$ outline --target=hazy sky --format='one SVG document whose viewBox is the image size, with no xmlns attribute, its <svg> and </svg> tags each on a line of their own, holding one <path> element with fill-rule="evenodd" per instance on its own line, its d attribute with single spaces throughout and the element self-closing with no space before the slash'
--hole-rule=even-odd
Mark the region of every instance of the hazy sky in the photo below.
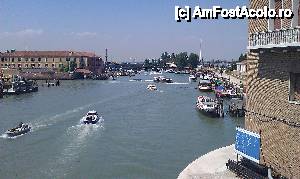
<svg viewBox="0 0 300 179">
<path fill-rule="evenodd" d="M 28 50 L 69 50 L 92 51 L 97 53 L 98 55 L 105 56 L 105 47 L 109 50 L 109 58 L 118 61 L 127 61 L 131 58 L 141 60 L 148 58 L 158 57 L 165 51 L 177 53 L 183 51 L 199 53 L 199 41 L 203 38 L 203 54 L 204 58 L 213 59 L 226 59 L 237 58 L 241 53 L 245 51 L 247 44 L 247 20 L 197 20 L 190 23 L 185 22 L 177 23 L 174 19 L 174 8 L 176 4 L 182 6 L 187 5 L 192 6 L 199 5 L 206 8 L 216 5 L 220 5 L 226 8 L 234 8 L 237 6 L 248 5 L 248 0 L 242 0 L 231 1 L 227 0 L 180 0 L 75 0 L 0 0 L 0 50 L 3 51 L 7 49 Z"/>
</svg>

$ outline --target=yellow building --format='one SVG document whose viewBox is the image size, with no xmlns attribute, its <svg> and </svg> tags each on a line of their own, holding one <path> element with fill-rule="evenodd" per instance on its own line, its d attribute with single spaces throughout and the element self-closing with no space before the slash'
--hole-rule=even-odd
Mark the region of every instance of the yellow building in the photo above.
<svg viewBox="0 0 300 179">
<path fill-rule="evenodd" d="M 98 56 L 94 53 L 88 52 L 64 51 L 9 51 L 11 52 L 0 53 L 0 68 L 13 68 L 17 69 L 30 68 L 42 68 L 53 69 L 58 71 L 65 68 L 69 68 L 71 63 L 76 64 L 76 68 L 89 70 L 95 73 L 104 73 L 104 64 L 102 58 Z"/>
</svg>

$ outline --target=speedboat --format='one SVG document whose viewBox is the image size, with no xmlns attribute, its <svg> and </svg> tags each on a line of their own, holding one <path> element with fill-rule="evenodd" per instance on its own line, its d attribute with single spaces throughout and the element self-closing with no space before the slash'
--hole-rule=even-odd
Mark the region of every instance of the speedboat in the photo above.
<svg viewBox="0 0 300 179">
<path fill-rule="evenodd" d="M 97 112 L 93 110 L 94 111 L 90 111 L 83 117 L 82 122 L 85 124 L 96 124 L 99 120 L 100 119 Z"/>
<path fill-rule="evenodd" d="M 8 137 L 14 137 L 24 134 L 28 133 L 31 129 L 31 127 L 25 124 L 24 124 L 21 122 L 17 127 L 10 129 L 5 132 L 6 133 Z"/>
<path fill-rule="evenodd" d="M 196 82 L 197 78 L 195 75 L 190 75 L 189 77 L 189 81 L 192 82 Z"/>
<path fill-rule="evenodd" d="M 147 87 L 148 90 L 153 91 L 157 90 L 157 89 L 156 85 L 152 84 L 149 84 Z"/>
</svg>

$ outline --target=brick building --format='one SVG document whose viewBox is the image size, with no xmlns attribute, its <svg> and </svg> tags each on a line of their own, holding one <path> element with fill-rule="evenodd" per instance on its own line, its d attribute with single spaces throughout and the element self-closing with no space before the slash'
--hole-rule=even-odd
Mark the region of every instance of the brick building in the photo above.
<svg viewBox="0 0 300 179">
<path fill-rule="evenodd" d="M 259 9 L 265 6 L 276 9 L 276 11 L 281 8 L 288 8 L 293 10 L 294 14 L 294 19 L 256 19 L 249 20 L 249 43 L 248 48 L 249 52 L 247 58 L 249 67 L 247 81 L 247 102 L 246 107 L 247 111 L 245 125 L 247 130 L 260 134 L 261 138 L 261 147 L 259 163 L 273 169 L 273 172 L 289 178 L 300 178 L 300 81 L 300 33 L 299 0 L 250 0 L 250 8 Z"/>
<path fill-rule="evenodd" d="M 4 53 L 0 53 L 0 68 L 13 68 L 17 69 L 32 68 L 40 68 L 53 69 L 58 71 L 66 67 L 69 67 L 71 63 L 74 63 L 76 68 L 85 69 L 89 70 L 95 73 L 104 73 L 104 64 L 102 58 L 93 53 L 87 52 L 62 51 L 9 51 Z"/>
</svg>

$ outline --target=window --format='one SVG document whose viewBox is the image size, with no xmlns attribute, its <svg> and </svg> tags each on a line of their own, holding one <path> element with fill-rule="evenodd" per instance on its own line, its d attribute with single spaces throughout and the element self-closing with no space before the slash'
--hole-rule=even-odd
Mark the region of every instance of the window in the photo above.
<svg viewBox="0 0 300 179">
<path fill-rule="evenodd" d="M 34 68 L 35 68 L 35 64 L 31 64 L 31 67 Z"/>
<path fill-rule="evenodd" d="M 25 58 L 26 63 L 28 60 L 28 58 Z"/>
<path fill-rule="evenodd" d="M 36 60 L 33 58 L 31 58 L 31 61 L 34 62 Z"/>
<path fill-rule="evenodd" d="M 4 57 L 3 58 L 2 56 L 1 61 L 4 62 Z"/>
<path fill-rule="evenodd" d="M 300 73 L 291 73 L 290 76 L 290 93 L 289 100 L 290 102 L 300 104 Z"/>
<path fill-rule="evenodd" d="M 28 64 L 25 64 L 25 67 L 28 68 Z"/>
<path fill-rule="evenodd" d="M 52 64 L 52 68 L 55 68 L 55 64 Z"/>
<path fill-rule="evenodd" d="M 12 57 L 11 62 L 14 62 L 14 58 L 13 59 Z"/>
<path fill-rule="evenodd" d="M 48 66 L 48 64 L 45 64 L 46 69 Z"/>
<path fill-rule="evenodd" d="M 18 64 L 18 67 L 21 68 L 23 66 L 20 64 Z"/>
<path fill-rule="evenodd" d="M 38 61 L 41 62 L 41 58 L 38 58 Z"/>
<path fill-rule="evenodd" d="M 21 60 L 21 58 L 18 58 L 19 63 Z"/>
</svg>

